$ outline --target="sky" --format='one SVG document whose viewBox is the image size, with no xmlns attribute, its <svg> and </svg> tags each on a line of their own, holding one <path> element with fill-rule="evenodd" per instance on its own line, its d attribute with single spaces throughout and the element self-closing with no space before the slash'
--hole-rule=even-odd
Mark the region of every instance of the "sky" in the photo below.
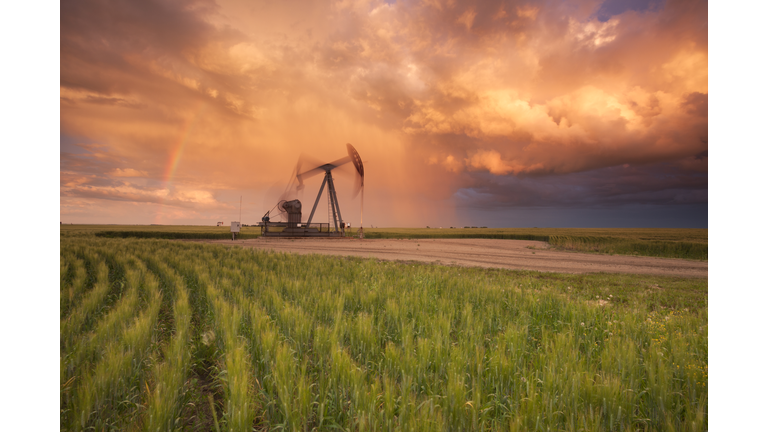
<svg viewBox="0 0 768 432">
<path fill-rule="evenodd" d="M 366 167 L 362 225 L 382 227 L 463 226 L 516 227 L 708 227 L 708 4 L 702 1 L 655 0 L 559 1 L 227 1 L 84 0 L 60 3 L 60 215 L 61 223 L 214 225 L 217 221 L 255 224 L 281 197 L 300 158 L 324 163 L 346 156 L 346 142 L 356 147 Z M 354 175 L 350 164 L 334 171 L 343 218 L 358 227 L 362 196 L 353 194 Z M 323 177 L 316 176 L 295 196 L 302 200 L 307 217 Z M 327 221 L 327 201 L 323 199 L 317 213 Z"/>
</svg>

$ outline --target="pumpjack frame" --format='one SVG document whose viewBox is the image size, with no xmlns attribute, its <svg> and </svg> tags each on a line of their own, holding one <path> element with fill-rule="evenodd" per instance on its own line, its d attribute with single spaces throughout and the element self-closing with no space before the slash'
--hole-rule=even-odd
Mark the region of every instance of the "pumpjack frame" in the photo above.
<svg viewBox="0 0 768 432">
<path fill-rule="evenodd" d="M 311 224 L 316 210 L 326 184 L 328 185 L 329 202 L 331 209 L 334 230 L 339 230 L 344 231 L 345 226 L 341 214 L 341 212 L 331 171 L 333 167 L 325 168 L 325 175 L 307 222 L 308 225 Z"/>
<path fill-rule="evenodd" d="M 343 220 L 332 173 L 332 170 L 349 162 L 353 162 L 360 177 L 360 187 L 362 187 L 363 170 L 361 157 L 350 143 L 346 145 L 349 155 L 335 161 L 318 166 L 304 172 L 297 172 L 296 177 L 299 183 L 296 190 L 302 190 L 304 186 L 304 179 L 324 172 L 324 177 L 306 224 L 301 222 L 301 203 L 297 200 L 278 203 L 289 213 L 289 222 L 270 223 L 269 218 L 269 212 L 262 218 L 263 224 L 262 232 L 265 237 L 346 237 L 346 226 Z M 326 185 L 328 186 L 329 210 L 329 223 L 312 223 L 314 216 Z M 270 231 L 268 227 L 283 227 L 282 231 Z"/>
<path fill-rule="evenodd" d="M 281 203 L 289 213 L 289 222 L 284 222 L 270 223 L 267 215 L 263 218 L 262 235 L 268 237 L 346 237 L 345 225 L 342 218 L 330 167 L 326 172 L 322 183 L 308 220 L 306 223 L 297 222 L 301 220 L 301 213 L 292 213 L 290 209 L 292 203 L 299 200 Z M 327 184 L 333 224 L 329 223 L 312 223 L 313 218 L 326 184 Z M 280 231 L 270 231 L 269 227 L 278 228 L 284 228 Z M 296 208 L 295 203 L 292 208 Z M 301 207 L 299 202 L 298 209 Z"/>
</svg>

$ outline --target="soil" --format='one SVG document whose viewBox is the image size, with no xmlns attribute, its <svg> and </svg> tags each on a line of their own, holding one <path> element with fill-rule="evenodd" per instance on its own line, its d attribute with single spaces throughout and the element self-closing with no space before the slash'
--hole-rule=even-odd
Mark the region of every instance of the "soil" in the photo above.
<svg viewBox="0 0 768 432">
<path fill-rule="evenodd" d="M 282 252 L 347 256 L 354 256 L 384 260 L 415 261 L 447 265 L 451 265 L 567 273 L 622 273 L 704 278 L 708 278 L 708 262 L 680 259 L 597 254 L 562 251 L 550 249 L 548 243 L 536 241 L 483 239 L 349 239 L 297 239 L 259 238 L 244 240 L 198 240 L 208 243 L 231 245 Z"/>
</svg>

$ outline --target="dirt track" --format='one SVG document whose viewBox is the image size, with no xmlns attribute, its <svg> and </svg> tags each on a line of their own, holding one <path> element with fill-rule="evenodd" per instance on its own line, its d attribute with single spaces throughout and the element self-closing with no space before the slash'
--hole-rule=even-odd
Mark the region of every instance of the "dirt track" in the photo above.
<svg viewBox="0 0 768 432">
<path fill-rule="evenodd" d="M 708 262 L 678 259 L 591 254 L 549 250 L 547 243 L 535 241 L 480 239 L 421 239 L 417 240 L 379 239 L 259 239 L 247 240 L 209 240 L 204 242 L 303 254 L 314 254 L 353 256 L 391 260 L 417 261 L 451 265 L 487 267 L 569 273 L 593 273 L 597 272 L 643 274 L 708 278 Z"/>
</svg>

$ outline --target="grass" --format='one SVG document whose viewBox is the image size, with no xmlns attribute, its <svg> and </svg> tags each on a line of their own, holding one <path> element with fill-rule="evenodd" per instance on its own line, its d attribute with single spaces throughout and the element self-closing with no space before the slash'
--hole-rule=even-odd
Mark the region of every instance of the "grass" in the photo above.
<svg viewBox="0 0 768 432">
<path fill-rule="evenodd" d="M 174 225 L 60 225 L 61 236 L 87 236 L 94 235 L 98 237 L 111 238 L 177 239 L 232 239 L 229 226 L 196 226 Z M 238 239 L 247 239 L 260 237 L 262 228 L 249 226 L 241 227 L 241 231 L 238 235 Z"/>
<path fill-rule="evenodd" d="M 83 322 L 61 327 L 61 387 L 61 430 L 434 430 L 670 430 L 693 431 L 708 430 L 708 349 L 707 280 L 608 274 L 575 275 L 456 267 L 323 256 L 280 254 L 205 244 L 145 239 L 114 239 L 75 234 L 61 238 L 61 294 L 82 283 L 81 266 L 86 268 L 86 292 L 63 305 L 62 322 Z M 91 295 L 105 279 L 111 285 L 106 295 Z M 84 321 L 73 317 L 85 310 L 92 311 Z M 91 298 L 102 299 L 94 309 Z"/>
<path fill-rule="evenodd" d="M 640 240 L 632 238 L 614 237 L 596 237 L 586 236 L 582 237 L 570 236 L 549 236 L 549 244 L 559 249 L 583 252 L 595 252 L 607 254 L 634 255 L 703 260 L 708 260 L 708 247 L 707 243 L 684 241 L 654 240 Z"/>
</svg>

